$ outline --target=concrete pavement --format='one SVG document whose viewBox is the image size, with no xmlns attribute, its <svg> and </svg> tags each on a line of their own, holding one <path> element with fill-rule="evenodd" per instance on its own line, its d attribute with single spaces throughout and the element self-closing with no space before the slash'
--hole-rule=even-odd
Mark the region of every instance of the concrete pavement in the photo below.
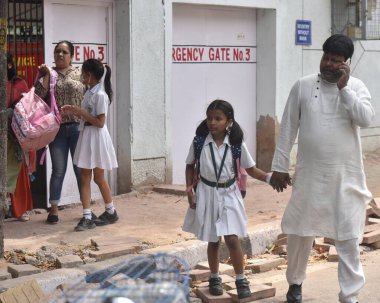
<svg viewBox="0 0 380 303">
<path fill-rule="evenodd" d="M 307 274 L 306 279 L 303 284 L 303 303 L 338 303 L 339 283 L 338 285 L 337 263 L 324 262 L 320 263 L 309 264 L 307 268 Z M 378 264 L 380 264 L 380 250 L 365 251 L 361 258 L 366 278 L 366 283 L 359 295 L 359 303 L 380 303 L 380 295 L 379 282 L 380 276 Z M 276 289 L 276 296 L 272 298 L 256 301 L 262 303 L 282 303 L 287 301 L 285 297 L 288 287 L 285 276 L 285 270 L 274 270 L 272 271 L 255 275 L 258 283 L 272 282 Z"/>
</svg>

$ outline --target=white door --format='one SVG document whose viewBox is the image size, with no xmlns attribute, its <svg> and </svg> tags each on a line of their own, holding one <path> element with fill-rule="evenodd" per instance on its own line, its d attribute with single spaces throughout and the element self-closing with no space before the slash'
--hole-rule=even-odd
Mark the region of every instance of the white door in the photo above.
<svg viewBox="0 0 380 303">
<path fill-rule="evenodd" d="M 195 130 L 198 125 L 206 116 L 206 110 L 209 103 L 217 98 L 226 100 L 233 105 L 235 112 L 235 119 L 242 127 L 249 150 L 255 160 L 256 153 L 256 9 L 178 4 L 173 6 L 172 69 L 172 95 L 171 114 L 173 174 L 173 184 L 185 184 L 185 161 L 191 141 L 195 134 Z"/>
<path fill-rule="evenodd" d="M 84 2 L 82 1 L 80 5 L 75 3 L 76 1 L 49 0 L 44 2 L 45 54 L 45 62 L 52 67 L 54 60 L 53 53 L 55 45 L 62 40 L 69 40 L 75 45 L 75 51 L 73 61 L 73 65 L 80 66 L 87 58 L 96 58 L 112 66 L 111 56 L 112 18 L 112 1 L 106 1 L 95 4 L 91 1 Z M 72 203 L 80 201 L 79 191 L 78 191 L 74 172 L 72 167 L 71 156 L 69 155 L 68 167 L 64 181 L 62 192 L 60 205 Z M 49 197 L 49 184 L 51 173 L 51 161 L 49 156 L 47 160 L 47 197 Z M 92 182 L 92 200 L 101 197 L 98 187 Z"/>
</svg>

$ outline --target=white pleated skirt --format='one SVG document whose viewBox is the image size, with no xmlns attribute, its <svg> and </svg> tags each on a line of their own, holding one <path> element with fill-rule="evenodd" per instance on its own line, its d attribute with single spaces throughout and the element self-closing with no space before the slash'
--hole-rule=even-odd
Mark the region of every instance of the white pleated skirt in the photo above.
<svg viewBox="0 0 380 303">
<path fill-rule="evenodd" d="M 217 189 L 206 185 L 200 181 L 197 186 L 196 196 L 197 202 L 196 209 L 188 209 L 185 218 L 183 226 L 184 231 L 192 233 L 200 240 L 210 242 L 218 242 L 221 236 L 230 235 L 236 235 L 239 237 L 245 237 L 247 234 L 247 219 L 241 194 L 236 182 L 230 187 L 226 189 Z"/>
<path fill-rule="evenodd" d="M 99 168 L 107 170 L 111 170 L 114 168 L 118 167 L 118 165 L 115 151 L 106 124 L 103 128 L 99 128 L 94 126 L 85 126 L 83 130 L 80 133 L 77 144 L 74 156 L 73 163 L 80 168 L 90 169 Z"/>
</svg>

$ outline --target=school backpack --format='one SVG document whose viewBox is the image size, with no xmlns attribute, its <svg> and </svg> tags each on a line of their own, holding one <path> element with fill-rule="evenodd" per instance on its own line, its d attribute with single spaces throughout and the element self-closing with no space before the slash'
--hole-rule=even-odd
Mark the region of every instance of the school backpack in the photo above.
<svg viewBox="0 0 380 303">
<path fill-rule="evenodd" d="M 54 70 L 50 70 L 50 100 L 51 104 L 49 107 L 35 92 L 35 87 L 32 87 L 29 92 L 25 94 L 15 106 L 13 114 L 11 126 L 17 139 L 24 152 L 35 151 L 46 146 L 53 141 L 57 133 L 58 133 L 61 121 L 61 117 L 55 100 L 54 89 L 57 74 Z"/>
<path fill-rule="evenodd" d="M 241 150 L 241 144 L 231 145 L 231 151 L 234 164 L 235 175 L 237 179 L 238 186 L 241 192 L 243 199 L 246 195 L 247 175 L 245 169 L 240 166 Z M 192 187 L 195 188 L 200 179 L 200 156 L 205 142 L 206 136 L 202 136 L 196 135 L 193 140 L 194 156 L 196 161 L 195 168 L 194 177 Z"/>
</svg>

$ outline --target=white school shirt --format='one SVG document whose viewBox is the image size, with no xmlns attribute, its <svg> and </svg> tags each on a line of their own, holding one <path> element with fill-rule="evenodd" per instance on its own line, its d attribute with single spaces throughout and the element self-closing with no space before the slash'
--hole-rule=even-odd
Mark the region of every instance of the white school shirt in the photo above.
<svg viewBox="0 0 380 303">
<path fill-rule="evenodd" d="M 221 236 L 228 235 L 236 235 L 243 238 L 248 233 L 246 228 L 247 222 L 243 200 L 236 181 L 228 188 L 221 188 L 211 187 L 199 181 L 196 192 L 196 209 L 188 209 L 183 226 L 183 230 L 195 234 L 199 240 L 211 242 L 217 242 Z M 217 147 L 210 134 L 206 137 L 200 158 L 200 172 L 201 176 L 210 181 L 216 182 L 216 178 L 209 146 L 210 141 L 214 149 L 216 165 L 218 170 L 220 166 L 226 145 L 229 146 L 227 154 L 220 178 L 218 182 L 225 182 L 234 177 L 234 168 L 232 160 L 232 155 L 228 136 L 225 137 L 223 144 Z M 245 144 L 242 142 L 241 163 L 241 167 L 246 168 L 253 167 L 255 163 L 249 153 Z M 187 164 L 194 164 L 195 159 L 194 154 L 193 144 L 191 144 L 186 161 Z"/>
<path fill-rule="evenodd" d="M 225 161 L 225 164 L 222 170 L 220 178 L 218 182 L 221 183 L 227 181 L 235 176 L 234 166 L 232 157 L 231 146 L 229 142 L 229 137 L 230 136 L 226 135 L 222 144 L 218 148 L 211 135 L 209 133 L 205 140 L 203 148 L 200 157 L 200 172 L 201 176 L 210 181 L 215 182 L 216 178 L 213 163 L 209 146 L 210 141 L 213 145 L 217 167 L 218 173 L 223 154 L 224 154 L 225 146 L 228 145 L 228 150 Z M 241 151 L 240 166 L 245 169 L 247 168 L 254 167 L 255 163 L 250 154 L 244 141 L 241 145 Z M 194 164 L 195 162 L 194 148 L 193 143 L 190 146 L 188 154 L 186 160 L 186 164 Z"/>
<path fill-rule="evenodd" d="M 315 74 L 302 78 L 296 82 L 290 93 L 282 119 L 280 131 L 272 165 L 272 171 L 288 172 L 289 166 L 290 153 L 298 132 L 298 152 L 291 197 L 282 219 L 282 229 L 287 234 L 294 234 L 302 236 L 325 236 L 341 241 L 361 237 L 363 232 L 366 206 L 373 197 L 367 188 L 363 168 L 360 135 L 360 127 L 368 127 L 374 118 L 374 111 L 370 102 L 371 97 L 365 85 L 358 79 L 350 77 L 347 86 L 339 91 L 336 84 L 329 83 L 321 79 L 320 75 Z"/>
</svg>

